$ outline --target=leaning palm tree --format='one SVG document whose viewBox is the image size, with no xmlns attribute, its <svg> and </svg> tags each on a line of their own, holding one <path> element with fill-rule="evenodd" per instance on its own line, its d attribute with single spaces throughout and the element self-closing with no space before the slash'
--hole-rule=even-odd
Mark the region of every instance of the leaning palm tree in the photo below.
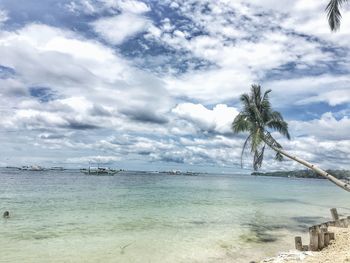
<svg viewBox="0 0 350 263">
<path fill-rule="evenodd" d="M 340 23 L 342 15 L 341 14 L 340 9 L 343 3 L 348 2 L 348 0 L 330 0 L 330 1 L 327 6 L 326 9 L 328 20 L 329 25 L 332 31 L 337 31 L 340 27 Z"/>
<path fill-rule="evenodd" d="M 244 143 L 241 155 L 241 164 L 242 166 L 243 155 L 247 147 L 250 146 L 250 150 L 253 155 L 253 166 L 255 171 L 261 167 L 263 160 L 266 145 L 276 152 L 276 159 L 282 161 L 283 157 L 287 157 L 303 165 L 329 180 L 345 190 L 350 191 L 350 185 L 334 177 L 327 172 L 308 162 L 286 152 L 279 143 L 275 140 L 271 134 L 272 130 L 278 132 L 290 140 L 290 135 L 288 131 L 288 125 L 284 120 L 280 113 L 272 109 L 269 99 L 269 94 L 272 90 L 266 90 L 263 95 L 259 85 L 252 85 L 250 94 L 243 94 L 240 99 L 243 105 L 243 109 L 235 118 L 232 124 L 232 129 L 234 133 L 248 132 L 248 136 Z"/>
</svg>

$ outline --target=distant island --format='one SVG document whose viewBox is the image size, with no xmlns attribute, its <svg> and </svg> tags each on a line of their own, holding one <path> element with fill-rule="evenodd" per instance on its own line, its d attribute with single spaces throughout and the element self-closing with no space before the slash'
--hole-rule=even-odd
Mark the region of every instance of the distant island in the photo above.
<svg viewBox="0 0 350 263">
<path fill-rule="evenodd" d="M 324 177 L 320 176 L 311 170 L 297 170 L 293 171 L 286 171 L 266 172 L 255 172 L 251 173 L 251 175 L 256 176 L 265 176 L 278 177 L 299 178 L 310 178 L 321 179 L 325 179 Z M 348 170 L 325 170 L 329 173 L 333 175 L 337 178 L 343 180 L 350 180 L 350 171 Z"/>
</svg>

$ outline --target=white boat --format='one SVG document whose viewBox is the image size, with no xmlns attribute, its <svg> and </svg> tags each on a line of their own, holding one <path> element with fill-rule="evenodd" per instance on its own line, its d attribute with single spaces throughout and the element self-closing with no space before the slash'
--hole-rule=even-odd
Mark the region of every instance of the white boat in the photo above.
<svg viewBox="0 0 350 263">
<path fill-rule="evenodd" d="M 20 170 L 29 171 L 44 171 L 44 168 L 40 166 L 34 165 L 30 166 L 23 166 L 20 168 L 19 168 Z"/>
<path fill-rule="evenodd" d="M 180 175 L 182 172 L 179 170 L 172 170 L 168 172 L 168 174 L 173 175 Z"/>
<path fill-rule="evenodd" d="M 90 167 L 87 169 L 80 169 L 81 172 L 87 175 L 99 175 L 104 176 L 102 175 L 107 175 L 111 176 L 116 174 L 121 171 L 119 170 L 111 169 L 107 167 Z"/>
</svg>

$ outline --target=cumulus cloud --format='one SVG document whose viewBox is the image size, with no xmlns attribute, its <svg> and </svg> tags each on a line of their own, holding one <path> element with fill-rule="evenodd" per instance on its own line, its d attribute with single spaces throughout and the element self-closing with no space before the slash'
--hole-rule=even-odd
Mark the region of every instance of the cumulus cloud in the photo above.
<svg viewBox="0 0 350 263">
<path fill-rule="evenodd" d="M 149 6 L 143 2 L 134 0 L 94 0 L 96 1 L 88 0 L 73 0 L 68 3 L 65 6 L 67 10 L 73 13 L 80 14 L 78 13 L 93 14 L 98 14 L 106 12 L 109 13 L 114 14 L 118 12 L 124 11 L 134 13 L 144 13 L 150 11 Z"/>
<path fill-rule="evenodd" d="M 281 10 L 277 11 L 276 5 L 267 2 L 255 1 L 251 4 L 247 4 L 242 1 L 229 2 L 225 1 L 219 1 L 212 3 L 197 1 L 182 1 L 178 0 L 176 9 L 186 18 L 193 22 L 193 26 L 187 28 L 186 24 L 178 26 L 177 21 L 166 18 L 157 27 L 153 27 L 150 31 L 156 41 L 170 46 L 179 52 L 189 52 L 195 57 L 207 61 L 212 67 L 201 69 L 200 67 L 188 70 L 183 74 L 166 77 L 168 91 L 175 96 L 184 96 L 195 99 L 201 102 L 214 104 L 231 99 L 236 99 L 251 83 L 262 82 L 271 83 L 271 74 L 276 75 L 275 79 L 286 81 L 301 76 L 307 72 L 319 75 L 311 78 L 308 84 L 313 85 L 313 81 L 322 78 L 319 72 L 323 73 L 336 63 L 349 63 L 345 60 L 340 62 L 335 52 L 330 49 L 328 44 L 299 33 L 297 28 L 291 28 L 283 24 L 287 17 Z M 290 5 L 282 1 L 284 5 L 289 6 L 286 12 L 295 12 L 303 10 L 309 10 L 310 6 L 298 1 Z M 306 98 L 312 89 L 293 87 L 291 81 L 287 91 L 292 95 L 296 94 L 293 90 L 297 88 L 300 96 Z M 261 15 L 258 8 L 263 8 L 269 15 Z M 294 71 L 288 76 L 284 76 L 289 71 Z M 334 80 L 340 76 L 333 76 Z M 276 92 L 282 90 L 277 87 Z M 340 78 L 346 78 L 345 74 Z M 287 90 L 283 90 L 284 96 Z M 319 3 L 314 4 L 319 7 Z"/>
<path fill-rule="evenodd" d="M 150 9 L 148 5 L 143 2 L 139 1 L 131 0 L 100 0 L 108 7 L 120 8 L 122 11 L 134 13 L 144 13 L 150 11 Z"/>
<path fill-rule="evenodd" d="M 7 11 L 5 10 L 0 9 L 0 27 L 1 25 L 1 24 L 5 22 L 9 19 Z"/>
<path fill-rule="evenodd" d="M 228 106 L 224 104 L 218 104 L 211 110 L 205 107 L 201 104 L 183 103 L 176 106 L 172 111 L 174 113 L 179 117 L 188 121 L 192 122 L 195 126 L 204 131 L 210 132 L 227 133 L 231 133 L 231 124 L 233 120 L 238 114 L 237 109 Z"/>
<path fill-rule="evenodd" d="M 112 164 L 118 161 L 120 161 L 120 158 L 115 156 L 102 156 L 99 155 L 95 156 L 87 156 L 70 158 L 66 160 L 67 163 L 76 164 L 78 164 L 79 165 L 83 163 L 86 164 L 90 163 L 95 164 Z"/>
<path fill-rule="evenodd" d="M 138 121 L 143 120 L 150 123 L 163 123 L 167 121 L 163 115 L 171 106 L 171 102 L 161 80 L 154 76 L 145 73 L 135 68 L 109 48 L 93 40 L 89 41 L 71 31 L 64 31 L 60 29 L 39 24 L 31 24 L 15 32 L 5 32 L 0 38 L 1 53 L 3 68 L 14 68 L 15 75 L 10 75 L 4 79 L 0 79 L 3 85 L 0 97 L 10 112 L 12 107 L 16 107 L 14 114 L 8 115 L 2 121 L 2 127 L 13 128 L 17 126 L 34 128 L 53 127 L 72 129 L 92 129 L 100 127 L 120 127 L 126 119 Z M 153 96 L 152 92 L 156 92 L 160 97 Z M 13 99 L 7 100 L 10 95 Z"/>
<path fill-rule="evenodd" d="M 306 104 L 318 102 L 325 102 L 332 106 L 334 106 L 350 102 L 350 94 L 348 89 L 339 89 L 337 90 L 331 91 L 327 91 L 323 93 L 313 96 L 310 97 L 306 99 L 299 101 L 300 104 Z"/>
<path fill-rule="evenodd" d="M 91 24 L 95 32 L 97 33 L 104 39 L 112 44 L 116 45 L 120 44 L 126 40 L 126 39 L 131 37 L 136 34 L 146 30 L 150 24 L 149 20 L 141 16 L 130 13 L 123 13 L 116 16 L 101 18 L 95 21 Z"/>
<path fill-rule="evenodd" d="M 320 119 L 316 119 L 308 121 L 295 121 L 291 122 L 291 127 L 295 132 L 295 133 L 303 136 L 310 135 L 314 136 L 320 139 L 329 140 L 350 140 L 350 132 L 349 134 L 350 126 L 350 120 L 347 115 L 337 120 L 331 112 L 327 112 L 322 115 Z"/>
<path fill-rule="evenodd" d="M 331 75 L 327 73 L 316 76 L 307 76 L 273 80 L 269 80 L 262 84 L 266 87 L 272 89 L 276 104 L 279 105 L 287 104 L 304 105 L 313 104 L 319 102 L 324 102 L 332 106 L 333 106 L 349 103 L 349 84 L 350 80 L 348 75 Z"/>
</svg>

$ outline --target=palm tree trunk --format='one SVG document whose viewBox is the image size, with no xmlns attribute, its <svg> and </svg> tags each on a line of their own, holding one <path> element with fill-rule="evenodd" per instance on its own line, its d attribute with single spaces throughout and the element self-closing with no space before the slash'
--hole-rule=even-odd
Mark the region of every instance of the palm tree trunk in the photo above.
<svg viewBox="0 0 350 263">
<path fill-rule="evenodd" d="M 289 158 L 307 167 L 315 172 L 320 175 L 331 181 L 331 182 L 344 189 L 345 190 L 350 192 L 350 187 L 349 183 L 346 183 L 338 179 L 332 175 L 323 170 L 316 166 L 298 157 L 294 156 L 291 155 L 282 149 L 270 144 L 271 143 L 267 143 L 272 149 Z"/>
</svg>

